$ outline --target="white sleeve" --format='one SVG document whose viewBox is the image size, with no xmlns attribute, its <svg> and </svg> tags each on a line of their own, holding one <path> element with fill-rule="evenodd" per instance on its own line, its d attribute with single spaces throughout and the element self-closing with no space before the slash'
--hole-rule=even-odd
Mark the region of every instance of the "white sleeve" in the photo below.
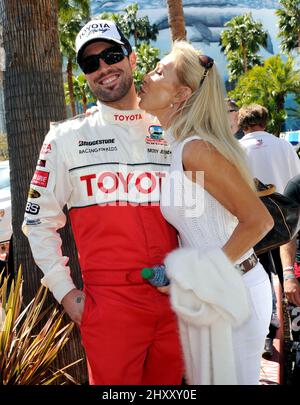
<svg viewBox="0 0 300 405">
<path fill-rule="evenodd" d="M 51 291 L 58 302 L 60 303 L 64 296 L 75 287 L 70 274 L 70 269 L 67 265 L 69 258 L 63 256 L 61 250 L 62 240 L 57 230 L 65 226 L 66 222 L 66 217 L 62 210 L 68 200 L 72 190 L 69 172 L 62 156 L 59 152 L 56 141 L 55 132 L 55 128 L 52 128 L 46 137 L 43 145 L 34 175 L 31 182 L 22 230 L 29 240 L 35 262 L 45 274 L 41 281 Z"/>
<path fill-rule="evenodd" d="M 289 180 L 293 178 L 295 176 L 299 174 L 300 174 L 300 160 L 296 152 L 291 144 L 289 144 L 289 154 L 287 164 L 288 164 L 289 172 Z"/>
</svg>

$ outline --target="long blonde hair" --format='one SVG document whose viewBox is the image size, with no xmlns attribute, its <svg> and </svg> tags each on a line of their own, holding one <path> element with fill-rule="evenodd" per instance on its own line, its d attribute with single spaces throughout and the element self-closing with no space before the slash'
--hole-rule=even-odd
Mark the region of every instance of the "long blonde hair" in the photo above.
<svg viewBox="0 0 300 405">
<path fill-rule="evenodd" d="M 175 139 L 180 141 L 192 135 L 199 134 L 203 140 L 208 142 L 214 146 L 222 155 L 236 167 L 242 176 L 250 186 L 254 190 L 254 184 L 253 179 L 249 172 L 244 151 L 231 132 L 228 115 L 224 98 L 224 88 L 215 64 L 209 69 L 208 74 L 200 88 L 198 87 L 205 70 L 201 65 L 199 61 L 199 52 L 192 47 L 187 41 L 178 41 L 174 43 L 171 53 L 174 56 L 177 75 L 179 79 L 180 84 L 187 86 L 192 90 L 192 95 L 183 104 L 178 110 L 176 116 L 171 125 Z"/>
</svg>

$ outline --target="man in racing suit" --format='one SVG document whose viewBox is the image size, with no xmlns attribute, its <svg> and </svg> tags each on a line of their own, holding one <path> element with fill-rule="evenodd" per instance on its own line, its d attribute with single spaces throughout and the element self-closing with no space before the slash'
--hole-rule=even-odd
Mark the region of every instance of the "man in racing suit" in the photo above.
<svg viewBox="0 0 300 405">
<path fill-rule="evenodd" d="M 82 115 L 60 123 L 52 124 L 44 142 L 30 188 L 23 228 L 29 240 L 35 260 L 44 273 L 43 282 L 70 316 L 79 326 L 88 361 L 89 379 L 91 384 L 180 384 L 182 375 L 182 359 L 175 315 L 170 307 L 169 298 L 141 278 L 141 269 L 162 263 L 167 253 L 177 247 L 177 236 L 175 231 L 162 217 L 159 206 L 160 184 L 170 163 L 170 152 L 161 135 L 161 129 L 151 116 L 138 109 L 138 101 L 132 78 L 132 70 L 135 66 L 135 58 L 128 41 L 113 22 L 102 20 L 89 21 L 76 38 L 77 57 L 92 90 L 99 101 L 88 116 Z M 84 286 L 83 291 L 77 289 L 72 281 L 67 257 L 63 257 L 61 251 L 61 239 L 57 231 L 65 225 L 66 219 L 62 209 L 67 204 L 77 248 Z"/>
</svg>

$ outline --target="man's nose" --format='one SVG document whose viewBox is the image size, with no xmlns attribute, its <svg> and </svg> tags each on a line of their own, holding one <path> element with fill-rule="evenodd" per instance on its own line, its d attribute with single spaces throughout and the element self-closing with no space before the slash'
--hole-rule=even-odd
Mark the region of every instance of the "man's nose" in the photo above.
<svg viewBox="0 0 300 405">
<path fill-rule="evenodd" d="M 99 65 L 98 70 L 103 70 L 104 68 L 104 70 L 110 67 L 112 65 L 107 64 L 100 56 L 99 58 Z"/>
</svg>

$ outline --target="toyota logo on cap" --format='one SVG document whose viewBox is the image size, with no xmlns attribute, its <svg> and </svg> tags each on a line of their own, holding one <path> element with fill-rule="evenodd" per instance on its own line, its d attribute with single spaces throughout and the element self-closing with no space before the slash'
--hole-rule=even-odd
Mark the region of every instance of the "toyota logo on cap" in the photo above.
<svg viewBox="0 0 300 405">
<path fill-rule="evenodd" d="M 122 45 L 124 45 L 128 50 L 130 54 L 131 50 L 131 47 L 129 42 L 124 36 L 117 26 L 113 21 L 105 20 L 91 20 L 81 29 L 76 38 L 76 44 L 75 42 L 77 56 L 77 60 L 79 61 L 84 50 L 87 45 L 98 40 L 109 41 Z"/>
</svg>

